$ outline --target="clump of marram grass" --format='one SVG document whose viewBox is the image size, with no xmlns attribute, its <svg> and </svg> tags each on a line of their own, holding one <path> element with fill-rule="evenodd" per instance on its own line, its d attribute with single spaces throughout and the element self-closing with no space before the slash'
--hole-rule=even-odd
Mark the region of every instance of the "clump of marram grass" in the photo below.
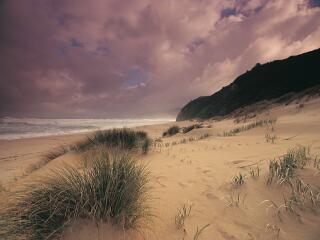
<svg viewBox="0 0 320 240">
<path fill-rule="evenodd" d="M 169 127 L 165 132 L 164 131 L 162 135 L 163 137 L 172 136 L 176 134 L 179 133 L 180 129 L 177 125 L 176 125 Z"/>
<path fill-rule="evenodd" d="M 141 149 L 142 153 L 147 153 L 151 144 L 151 140 L 148 137 L 146 132 L 140 131 L 135 131 L 125 128 L 120 129 L 115 129 L 100 131 L 95 132 L 92 136 L 87 137 L 84 141 L 79 142 L 73 146 L 73 150 L 80 151 L 85 151 L 95 147 L 102 144 L 108 147 L 115 147 L 130 150 L 134 150 Z"/>
<path fill-rule="evenodd" d="M 295 171 L 297 168 L 303 169 L 306 165 L 311 159 L 310 155 L 310 151 L 309 147 L 302 146 L 295 148 L 287 150 L 289 151 L 284 155 L 282 157 L 279 161 L 273 160 L 270 161 L 269 166 L 269 173 L 267 181 L 267 185 L 268 185 L 272 184 L 273 180 L 277 179 L 279 184 L 287 183 L 294 177 Z"/>
<path fill-rule="evenodd" d="M 145 217 L 149 216 L 146 204 L 147 198 L 147 190 L 148 174 L 144 166 L 140 165 L 127 154 L 119 151 L 111 153 L 101 151 L 92 156 L 90 164 L 82 170 L 71 167 L 65 167 L 54 171 L 51 175 L 42 177 L 27 184 L 11 195 L 9 203 L 2 207 L 0 225 L 0 238 L 9 239 L 51 239 L 58 238 L 64 229 L 77 219 L 87 219 L 99 222 L 109 222 L 120 225 L 125 229 L 132 228 L 138 228 Z"/>
</svg>

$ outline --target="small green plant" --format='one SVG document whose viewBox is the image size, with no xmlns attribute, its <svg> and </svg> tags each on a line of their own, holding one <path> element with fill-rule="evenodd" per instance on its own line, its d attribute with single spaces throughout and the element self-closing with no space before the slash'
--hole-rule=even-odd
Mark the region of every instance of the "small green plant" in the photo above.
<svg viewBox="0 0 320 240">
<path fill-rule="evenodd" d="M 175 125 L 170 127 L 166 130 L 168 131 L 163 132 L 163 135 L 161 136 L 166 137 L 172 136 L 178 133 L 179 133 L 180 129 L 178 126 Z"/>
<path fill-rule="evenodd" d="M 189 217 L 189 216 L 191 212 L 192 206 L 191 204 L 188 208 L 185 204 L 179 209 L 178 208 L 178 212 L 175 217 L 175 224 L 178 230 L 179 229 L 184 228 L 186 218 Z"/>
<path fill-rule="evenodd" d="M 236 175 L 238 176 L 233 177 L 232 181 L 235 186 L 240 186 L 244 184 L 245 182 L 245 176 L 240 173 L 238 174 L 240 175 Z"/>
<path fill-rule="evenodd" d="M 310 160 L 311 159 L 310 155 L 310 151 L 309 147 L 308 147 L 301 146 L 296 148 L 290 149 L 287 152 L 279 161 L 273 160 L 270 161 L 269 166 L 269 173 L 267 183 L 267 185 L 271 185 L 274 179 L 277 179 L 279 184 L 288 183 L 294 176 L 295 170 L 299 168 L 303 169 Z"/>
</svg>

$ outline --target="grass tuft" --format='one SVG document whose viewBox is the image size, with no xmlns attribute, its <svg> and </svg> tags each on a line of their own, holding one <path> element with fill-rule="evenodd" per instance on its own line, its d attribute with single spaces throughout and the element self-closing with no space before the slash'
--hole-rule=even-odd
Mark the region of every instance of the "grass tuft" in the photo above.
<svg viewBox="0 0 320 240">
<path fill-rule="evenodd" d="M 245 131 L 247 131 L 253 128 L 260 127 L 262 127 L 266 125 L 273 125 L 276 121 L 276 119 L 264 119 L 266 120 L 262 120 L 256 121 L 252 123 L 247 124 L 240 127 L 235 128 L 229 131 L 225 131 L 223 134 L 224 137 L 229 136 L 234 136 L 239 133 Z"/>
<path fill-rule="evenodd" d="M 87 139 L 78 143 L 72 147 L 73 150 L 81 152 L 91 149 L 99 145 L 105 145 L 108 147 L 114 147 L 129 150 L 135 150 L 140 149 L 143 153 L 147 153 L 151 144 L 151 140 L 148 137 L 146 132 L 140 131 L 135 131 L 125 128 L 120 129 L 114 129 L 102 131 L 98 131 L 94 133 L 91 137 L 87 137 Z"/>
<path fill-rule="evenodd" d="M 245 194 L 242 196 L 241 197 L 241 193 L 238 193 L 236 197 L 235 197 L 232 195 L 231 194 L 227 200 L 227 203 L 228 207 L 236 207 L 240 208 L 241 203 L 243 207 L 247 207 L 245 205 L 245 200 L 247 196 L 247 194 Z"/>
<path fill-rule="evenodd" d="M 75 220 L 79 218 L 93 220 L 99 222 L 109 222 L 121 225 L 124 229 L 131 228 L 137 228 L 141 220 L 148 215 L 148 209 L 145 202 L 147 199 L 147 185 L 148 179 L 146 170 L 142 165 L 138 165 L 128 154 L 118 151 L 111 152 L 100 151 L 92 156 L 90 165 L 81 170 L 71 167 L 67 167 L 56 170 L 51 175 L 37 179 L 32 182 L 27 184 L 17 191 L 12 194 L 10 203 L 1 210 L 0 233 L 0 238 L 9 239 L 50 239 L 58 237 L 65 228 Z"/>
<path fill-rule="evenodd" d="M 251 177 L 255 179 L 259 177 L 260 176 L 260 172 L 261 170 L 258 164 L 257 164 L 256 168 L 254 168 L 250 169 L 249 174 L 250 172 Z"/>
<path fill-rule="evenodd" d="M 194 124 L 183 128 L 182 131 L 184 134 L 189 132 L 193 130 L 194 129 L 202 128 L 204 126 L 201 124 Z"/>
<path fill-rule="evenodd" d="M 178 209 L 178 212 L 176 216 L 175 217 L 175 224 L 177 229 L 185 228 L 184 227 L 186 218 L 190 215 L 192 207 L 192 205 L 191 205 L 188 207 L 184 204 L 181 209 Z"/>
<path fill-rule="evenodd" d="M 240 186 L 244 184 L 245 182 L 245 176 L 240 173 L 238 174 L 240 175 L 235 175 L 237 176 L 233 177 L 232 181 L 235 186 Z"/>
<path fill-rule="evenodd" d="M 42 156 L 41 160 L 36 163 L 34 163 L 27 167 L 25 171 L 25 175 L 27 175 L 39 169 L 47 164 L 51 161 L 69 152 L 69 148 L 64 146 L 59 146 L 61 147 L 56 148 Z"/>
<path fill-rule="evenodd" d="M 278 161 L 274 160 L 271 160 L 269 164 L 269 173 L 267 183 L 267 185 L 271 185 L 274 179 L 277 179 L 278 183 L 282 184 L 290 182 L 290 181 L 294 176 L 295 170 L 299 168 L 303 169 L 310 160 L 311 159 L 310 155 L 310 151 L 309 147 L 301 146 L 295 148 L 289 149 L 287 153 Z"/>
<path fill-rule="evenodd" d="M 54 159 L 59 157 L 67 153 L 68 151 L 69 153 L 69 148 L 64 146 L 61 146 L 49 152 L 43 156 L 43 161 L 47 163 Z"/>
<path fill-rule="evenodd" d="M 178 126 L 175 125 L 170 127 L 164 132 L 163 132 L 162 136 L 165 137 L 173 136 L 174 135 L 178 133 L 179 133 L 180 129 Z"/>
</svg>

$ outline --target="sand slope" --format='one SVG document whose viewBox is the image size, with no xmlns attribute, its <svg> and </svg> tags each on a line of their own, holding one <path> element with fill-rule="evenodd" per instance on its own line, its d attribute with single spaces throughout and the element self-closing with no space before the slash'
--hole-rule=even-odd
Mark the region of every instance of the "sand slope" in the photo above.
<svg viewBox="0 0 320 240">
<path fill-rule="evenodd" d="M 272 134 L 276 135 L 275 143 L 266 142 L 265 134 L 271 131 L 268 126 L 259 127 L 228 137 L 220 136 L 224 132 L 244 123 L 235 124 L 232 118 L 221 121 L 208 121 L 203 124 L 209 127 L 193 130 L 188 133 L 165 138 L 152 149 L 148 155 L 142 157 L 141 161 L 148 164 L 148 168 L 151 173 L 151 189 L 152 199 L 150 203 L 155 217 L 149 224 L 149 229 L 145 229 L 143 237 L 133 232 L 124 234 L 122 230 L 104 224 L 98 228 L 94 223 L 82 222 L 76 223 L 66 231 L 64 239 L 68 240 L 77 239 L 171 239 L 195 239 L 196 232 L 205 226 L 198 239 L 209 240 L 277 239 L 298 240 L 304 239 L 313 240 L 320 240 L 320 215 L 309 210 L 301 211 L 301 221 L 289 214 L 283 214 L 281 222 L 271 207 L 267 212 L 267 205 L 260 202 L 269 199 L 280 205 L 288 192 L 286 188 L 275 184 L 270 187 L 266 186 L 266 178 L 269 160 L 273 159 L 285 154 L 287 150 L 300 144 L 310 146 L 312 154 L 320 154 L 320 99 L 314 99 L 301 106 L 294 104 L 274 108 L 249 120 L 251 122 L 260 119 L 277 118 Z M 11 141 L 2 141 L 0 145 L 0 180 L 5 188 L 13 188 L 17 183 L 30 176 L 22 177 L 24 170 L 32 163 L 39 161 L 41 154 L 61 144 L 68 144 L 82 138 L 82 135 L 49 137 Z M 320 187 L 320 173 L 311 165 L 298 174 L 307 182 Z M 30 174 L 38 174 L 66 162 L 76 162 L 79 156 L 72 154 L 68 154 L 50 162 L 47 166 Z M 191 208 L 190 216 L 186 220 L 184 228 L 177 229 L 175 223 L 175 217 L 178 211 L 184 205 Z M 147 131 L 152 138 L 160 137 L 162 133 L 170 124 L 142 127 L 137 128 Z M 231 184 L 232 177 L 240 173 L 246 176 L 244 185 L 237 187 Z M 261 169 L 259 178 L 252 178 L 249 173 L 250 169 L 255 168 L 258 164 Z M 180 126 L 190 125 L 192 122 L 178 122 Z M 237 206 L 231 206 L 237 202 L 238 196 L 240 200 Z M 205 134 L 211 136 L 198 139 Z M 188 138 L 193 138 L 191 143 Z"/>
</svg>

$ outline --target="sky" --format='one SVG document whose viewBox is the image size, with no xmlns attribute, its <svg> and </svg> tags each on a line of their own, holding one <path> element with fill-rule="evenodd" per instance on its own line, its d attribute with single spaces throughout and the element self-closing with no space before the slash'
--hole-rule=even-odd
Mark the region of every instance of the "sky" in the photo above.
<svg viewBox="0 0 320 240">
<path fill-rule="evenodd" d="M 230 83 L 239 75 L 252 68 L 257 62 L 263 63 L 312 50 L 320 47 L 320 0 L 141 0 L 63 0 L 0 0 L 0 117 L 91 118 L 137 118 L 174 116 L 188 101 L 203 95 L 210 95 Z"/>
</svg>

